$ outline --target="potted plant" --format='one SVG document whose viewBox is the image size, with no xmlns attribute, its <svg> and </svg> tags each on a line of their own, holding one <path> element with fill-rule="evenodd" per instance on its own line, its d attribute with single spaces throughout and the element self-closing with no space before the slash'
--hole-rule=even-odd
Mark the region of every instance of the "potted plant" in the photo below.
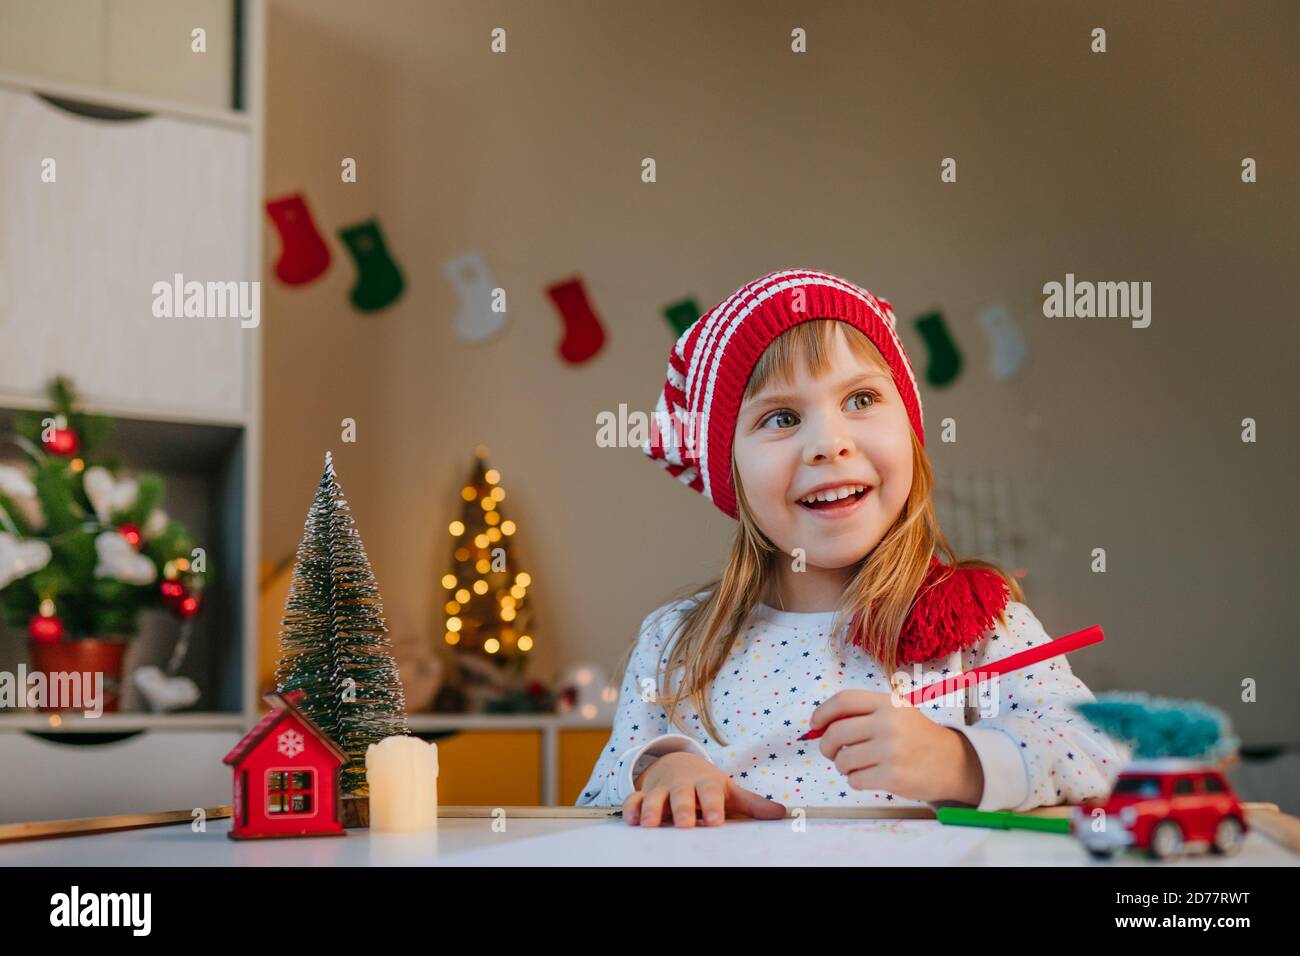
<svg viewBox="0 0 1300 956">
<path fill-rule="evenodd" d="M 122 665 L 127 642 L 137 633 L 140 610 L 163 606 L 185 621 L 199 612 L 207 569 L 205 552 L 195 546 L 188 531 L 162 511 L 163 481 L 154 474 L 127 475 L 115 459 L 102 457 L 98 450 L 114 423 L 108 418 L 79 411 L 71 383 L 58 377 L 50 385 L 51 412 L 17 414 L 13 441 L 26 453 L 26 465 L 0 464 L 0 601 L 9 624 L 28 629 L 32 670 L 48 674 L 64 672 L 104 673 L 104 711 L 117 711 L 122 687 Z M 44 704 L 43 710 L 72 710 L 56 701 Z"/>
</svg>

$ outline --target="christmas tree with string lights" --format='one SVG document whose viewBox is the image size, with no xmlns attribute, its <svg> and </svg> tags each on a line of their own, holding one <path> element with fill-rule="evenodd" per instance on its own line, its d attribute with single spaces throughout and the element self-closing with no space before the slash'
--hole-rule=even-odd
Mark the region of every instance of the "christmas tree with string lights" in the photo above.
<svg viewBox="0 0 1300 956">
<path fill-rule="evenodd" d="M 390 736 L 407 734 L 406 704 L 387 633 L 379 590 L 347 502 L 336 477 L 331 454 L 327 453 L 322 478 L 306 519 L 280 631 L 281 656 L 276 669 L 277 691 L 304 690 L 303 711 L 348 754 L 349 762 L 341 771 L 342 793 L 366 796 L 365 755 L 368 746 Z"/>
<path fill-rule="evenodd" d="M 502 505 L 505 495 L 497 470 L 487 466 L 486 449 L 479 447 L 469 477 L 461 488 L 461 515 L 447 526 L 452 540 L 452 569 L 441 578 L 444 600 L 444 639 L 462 659 L 472 657 L 492 663 L 517 679 L 521 677 L 534 642 L 530 629 L 531 611 L 526 597 L 532 576 L 518 567 L 517 557 L 512 551 L 512 537 L 516 531 L 515 523 L 505 517 Z"/>
</svg>

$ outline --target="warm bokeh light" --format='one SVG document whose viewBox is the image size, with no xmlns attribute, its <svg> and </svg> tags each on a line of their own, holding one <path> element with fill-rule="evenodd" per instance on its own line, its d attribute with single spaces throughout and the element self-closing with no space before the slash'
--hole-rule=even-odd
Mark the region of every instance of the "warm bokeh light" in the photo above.
<svg viewBox="0 0 1300 956">
<path fill-rule="evenodd" d="M 466 503 L 460 519 L 450 521 L 447 527 L 453 538 L 455 572 L 442 576 L 443 585 L 450 592 L 444 600 L 446 644 L 464 644 L 466 650 L 479 650 L 508 660 L 514 653 L 534 650 L 535 642 L 531 635 L 517 635 L 514 625 L 524 626 L 530 617 L 523 605 L 532 576 L 512 569 L 513 560 L 501 560 L 510 544 L 502 539 L 517 532 L 516 522 L 503 518 L 498 505 L 506 496 L 499 470 L 492 468 L 462 484 L 461 495 L 465 503 L 477 502 L 481 510 L 475 512 Z M 495 623 L 489 607 L 476 612 L 471 610 L 479 596 L 498 603 Z"/>
</svg>

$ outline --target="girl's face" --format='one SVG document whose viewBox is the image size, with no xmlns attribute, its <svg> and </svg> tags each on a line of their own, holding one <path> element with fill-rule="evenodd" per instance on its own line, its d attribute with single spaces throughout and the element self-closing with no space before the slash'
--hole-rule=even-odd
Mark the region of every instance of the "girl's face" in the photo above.
<svg viewBox="0 0 1300 956">
<path fill-rule="evenodd" d="M 910 421 L 890 374 L 857 355 L 847 342 L 844 324 L 836 322 L 829 371 L 814 380 L 801 361 L 796 363 L 796 380 L 790 385 L 775 380 L 742 404 L 737 421 L 733 452 L 747 504 L 756 522 L 771 541 L 787 555 L 802 548 L 808 565 L 823 569 L 841 569 L 862 559 L 876 546 L 900 514 L 911 489 L 913 465 Z M 865 490 L 830 503 L 806 504 L 803 500 L 819 490 L 841 495 L 860 487 Z"/>
</svg>

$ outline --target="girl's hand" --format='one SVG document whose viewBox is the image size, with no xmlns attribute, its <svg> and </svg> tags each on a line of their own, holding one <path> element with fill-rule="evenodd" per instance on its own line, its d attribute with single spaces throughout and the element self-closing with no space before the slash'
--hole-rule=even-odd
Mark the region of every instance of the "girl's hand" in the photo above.
<svg viewBox="0 0 1300 956">
<path fill-rule="evenodd" d="M 976 806 L 983 795 L 983 772 L 973 747 L 962 733 L 932 721 L 912 705 L 897 706 L 887 693 L 861 690 L 840 691 L 816 708 L 811 718 L 812 730 L 829 724 L 819 743 L 821 752 L 834 763 L 854 790 L 884 790 L 902 797 L 929 802 L 956 801 Z"/>
<path fill-rule="evenodd" d="M 658 757 L 642 774 L 637 782 L 638 790 L 627 797 L 623 805 L 623 819 L 627 824 L 649 827 L 660 826 L 667 802 L 666 817 L 678 827 L 694 828 L 698 809 L 706 826 L 721 826 L 727 811 L 759 819 L 777 819 L 785 816 L 785 806 L 741 788 L 717 766 L 693 753 L 675 752 Z"/>
</svg>

